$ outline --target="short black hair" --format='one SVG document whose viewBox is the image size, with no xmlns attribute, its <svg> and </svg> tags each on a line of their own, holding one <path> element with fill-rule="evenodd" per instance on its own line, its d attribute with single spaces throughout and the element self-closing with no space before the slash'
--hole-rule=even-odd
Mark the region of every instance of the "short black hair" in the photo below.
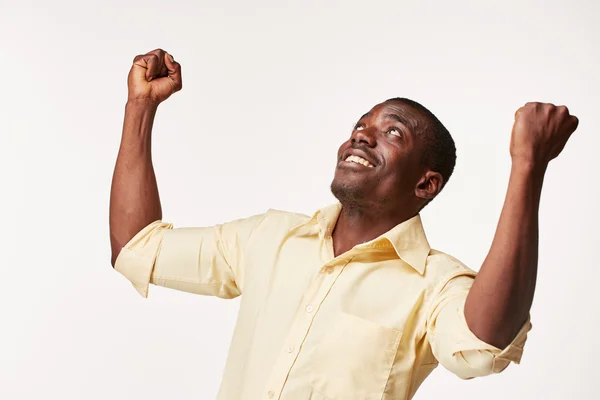
<svg viewBox="0 0 600 400">
<path fill-rule="evenodd" d="M 428 109 L 419 103 L 410 99 L 398 97 L 386 100 L 386 102 L 400 102 L 408 105 L 420 113 L 424 118 L 424 123 L 416 134 L 422 135 L 425 144 L 422 159 L 423 164 L 432 170 L 441 174 L 443 178 L 442 188 L 445 186 L 453 173 L 456 161 L 456 149 L 454 141 L 450 133 L 437 117 Z"/>
</svg>

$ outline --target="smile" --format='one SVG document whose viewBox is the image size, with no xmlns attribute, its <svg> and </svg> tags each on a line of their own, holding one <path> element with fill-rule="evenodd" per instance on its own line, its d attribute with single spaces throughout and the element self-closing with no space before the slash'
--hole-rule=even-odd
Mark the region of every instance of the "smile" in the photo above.
<svg viewBox="0 0 600 400">
<path fill-rule="evenodd" d="M 374 167 L 371 163 L 363 158 L 360 157 L 355 155 L 350 155 L 344 160 L 347 162 L 351 162 L 359 164 L 367 167 L 372 168 Z"/>
</svg>

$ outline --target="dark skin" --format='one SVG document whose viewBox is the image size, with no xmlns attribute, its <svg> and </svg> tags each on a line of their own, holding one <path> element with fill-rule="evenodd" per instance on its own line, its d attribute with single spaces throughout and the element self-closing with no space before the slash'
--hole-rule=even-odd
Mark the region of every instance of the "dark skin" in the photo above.
<svg viewBox="0 0 600 400">
<path fill-rule="evenodd" d="M 499 348 L 505 348 L 514 338 L 527 319 L 532 304 L 537 274 L 538 246 L 538 212 L 543 180 L 548 163 L 560 153 L 578 124 L 578 119 L 570 114 L 566 107 L 539 103 L 528 103 L 517 111 L 511 139 L 512 169 L 505 202 L 492 245 L 469 293 L 465 306 L 465 317 L 470 330 L 480 339 Z M 424 117 L 408 105 L 397 101 L 381 103 L 360 119 L 349 140 L 342 145 L 338 152 L 338 164 L 331 189 L 342 204 L 342 210 L 333 233 L 334 255 L 339 255 L 359 244 L 374 239 L 415 215 L 427 202 L 439 193 L 443 185 L 443 176 L 421 164 L 424 132 L 418 128 L 425 125 Z M 355 153 L 370 161 L 374 168 L 344 161 L 349 153 Z"/>
<path fill-rule="evenodd" d="M 482 340 L 502 349 L 508 345 L 526 320 L 533 300 L 537 272 L 538 246 L 538 211 L 544 175 L 549 162 L 560 154 L 570 136 L 577 129 L 578 121 L 565 107 L 539 103 L 528 103 L 517 111 L 512 133 L 510 150 L 512 167 L 506 198 L 492 245 L 469 293 L 465 307 L 465 317 L 470 330 Z M 340 255 L 358 244 L 374 239 L 417 214 L 422 207 L 439 193 L 443 185 L 442 175 L 422 165 L 423 137 L 426 120 L 418 111 L 401 102 L 391 101 L 376 106 L 360 119 L 349 140 L 340 147 L 332 190 L 342 204 L 342 210 L 333 233 L 334 255 Z M 154 117 L 160 103 L 182 88 L 181 66 L 164 50 L 158 49 L 135 58 L 128 79 L 128 95 L 121 143 L 112 182 L 110 205 L 110 235 L 113 265 L 123 246 L 146 225 L 162 218 L 161 205 L 151 157 L 151 134 Z M 346 161 L 349 155 L 364 159 L 367 166 Z"/>
<path fill-rule="evenodd" d="M 358 121 L 349 140 L 343 143 L 338 150 L 338 162 L 331 187 L 334 194 L 343 205 L 342 210 L 333 233 L 334 255 L 342 254 L 356 245 L 373 239 L 388 231 L 398 224 L 416 215 L 423 205 L 438 194 L 443 184 L 443 178 L 440 174 L 425 167 L 420 160 L 424 144 L 422 135 L 418 133 L 418 127 L 425 125 L 421 115 L 410 107 L 400 102 L 386 102 L 376 106 Z M 373 167 L 367 167 L 354 162 L 343 161 L 352 153 L 370 161 Z"/>
</svg>

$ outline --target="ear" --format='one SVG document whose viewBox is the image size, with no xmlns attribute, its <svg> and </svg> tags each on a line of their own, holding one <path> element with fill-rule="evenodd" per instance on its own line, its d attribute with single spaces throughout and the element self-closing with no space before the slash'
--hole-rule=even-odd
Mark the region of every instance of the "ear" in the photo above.
<svg viewBox="0 0 600 400">
<path fill-rule="evenodd" d="M 441 191 L 443 184 L 444 179 L 440 173 L 428 170 L 427 170 L 419 181 L 416 186 L 415 191 L 416 196 L 425 200 L 430 200 L 437 196 L 437 194 Z"/>
</svg>

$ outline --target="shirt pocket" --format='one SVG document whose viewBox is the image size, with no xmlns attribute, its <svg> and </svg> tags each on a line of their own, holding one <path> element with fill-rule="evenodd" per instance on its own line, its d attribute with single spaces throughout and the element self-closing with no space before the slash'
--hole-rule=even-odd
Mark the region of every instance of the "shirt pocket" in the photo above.
<svg viewBox="0 0 600 400">
<path fill-rule="evenodd" d="M 330 399 L 361 400 L 381 399 L 390 373 L 402 335 L 400 330 L 382 326 L 351 314 L 340 312 L 332 319 L 327 331 L 313 351 L 310 362 L 311 366 L 309 380 L 313 389 Z"/>
</svg>

